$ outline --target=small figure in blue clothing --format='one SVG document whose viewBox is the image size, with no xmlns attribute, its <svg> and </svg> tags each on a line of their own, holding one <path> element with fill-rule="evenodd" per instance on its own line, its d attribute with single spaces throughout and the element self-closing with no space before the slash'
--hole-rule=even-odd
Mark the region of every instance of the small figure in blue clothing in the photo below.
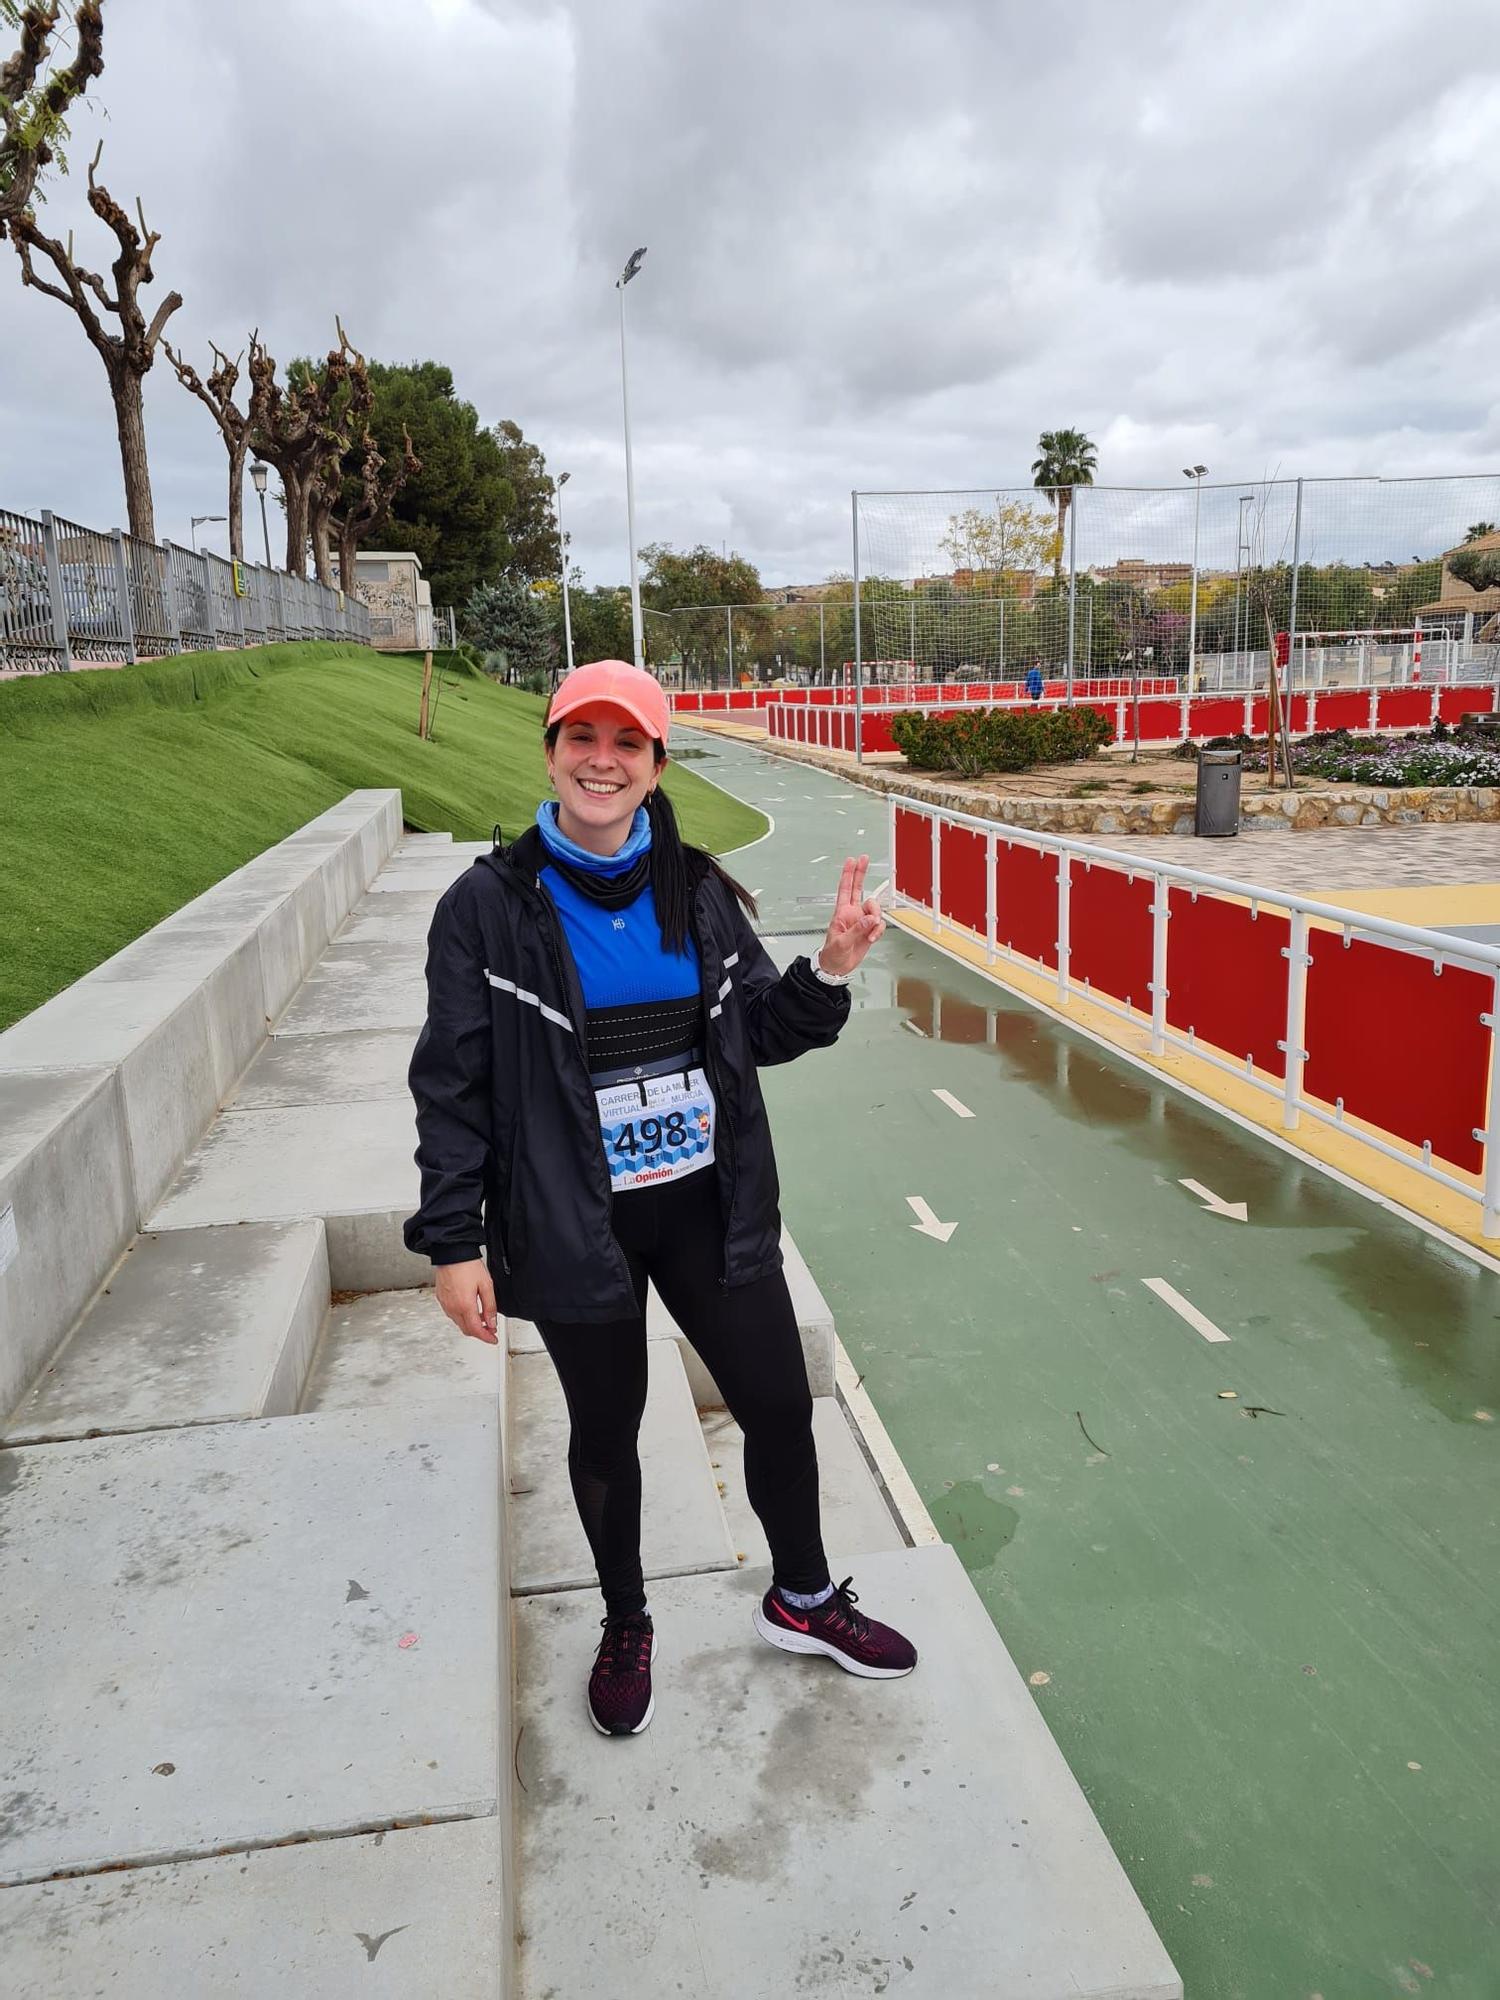
<svg viewBox="0 0 1500 2000">
<path fill-rule="evenodd" d="M 1032 702 L 1039 702 L 1044 692 L 1044 683 L 1039 663 L 1033 662 L 1025 677 L 1025 689 Z"/>
</svg>

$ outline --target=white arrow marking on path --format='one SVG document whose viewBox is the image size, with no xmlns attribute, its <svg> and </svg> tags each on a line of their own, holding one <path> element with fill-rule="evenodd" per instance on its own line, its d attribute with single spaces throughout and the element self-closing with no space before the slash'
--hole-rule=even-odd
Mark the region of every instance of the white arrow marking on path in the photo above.
<svg viewBox="0 0 1500 2000">
<path fill-rule="evenodd" d="M 1248 1208 L 1246 1203 L 1228 1203 L 1197 1181 L 1190 1179 L 1182 1179 L 1179 1184 L 1205 1203 L 1205 1211 L 1243 1222 L 1248 1222 Z"/>
<path fill-rule="evenodd" d="M 1188 1323 L 1208 1342 L 1225 1343 L 1231 1339 L 1167 1282 L 1157 1278 L 1143 1279 L 1142 1283 Z"/>
<path fill-rule="evenodd" d="M 920 1220 L 910 1226 L 915 1230 L 946 1244 L 958 1226 L 956 1222 L 944 1223 L 938 1221 L 928 1203 L 921 1197 L 908 1196 L 906 1202 Z"/>
<path fill-rule="evenodd" d="M 960 1118 L 966 1119 L 973 1118 L 976 1114 L 945 1089 L 935 1088 L 932 1093 Z"/>
</svg>

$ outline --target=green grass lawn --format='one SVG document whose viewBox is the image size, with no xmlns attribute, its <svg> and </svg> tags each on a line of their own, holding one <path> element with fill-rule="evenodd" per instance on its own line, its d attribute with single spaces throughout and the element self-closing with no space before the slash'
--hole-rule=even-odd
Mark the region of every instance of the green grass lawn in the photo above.
<svg viewBox="0 0 1500 2000">
<path fill-rule="evenodd" d="M 473 676 L 449 677 L 437 705 L 433 741 L 416 737 L 421 662 L 342 643 L 306 643 L 231 654 L 190 656 L 129 668 L 0 684 L 0 1028 L 9 1025 L 209 886 L 355 789 L 399 786 L 407 825 L 465 840 L 486 838 L 497 821 L 510 839 L 528 823 L 547 787 L 540 739 L 544 701 Z M 672 766 L 666 781 L 687 838 L 721 853 L 761 835 L 767 821 L 683 768 Z"/>
</svg>

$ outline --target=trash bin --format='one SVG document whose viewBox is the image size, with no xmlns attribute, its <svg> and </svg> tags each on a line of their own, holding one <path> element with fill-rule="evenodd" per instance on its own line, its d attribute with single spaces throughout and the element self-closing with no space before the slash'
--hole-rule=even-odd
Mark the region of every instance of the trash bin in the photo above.
<svg viewBox="0 0 1500 2000">
<path fill-rule="evenodd" d="M 1239 830 L 1242 753 L 1238 750 L 1205 750 L 1199 752 L 1195 806 L 1195 835 L 1202 837 L 1225 837 L 1237 835 Z"/>
</svg>

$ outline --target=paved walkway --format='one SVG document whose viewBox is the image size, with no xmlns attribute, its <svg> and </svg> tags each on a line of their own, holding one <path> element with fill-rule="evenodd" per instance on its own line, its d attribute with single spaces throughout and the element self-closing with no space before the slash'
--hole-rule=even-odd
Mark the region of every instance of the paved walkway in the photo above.
<svg viewBox="0 0 1500 2000">
<path fill-rule="evenodd" d="M 1226 2000 L 1434 1993 L 1493 2000 L 1500 1942 L 1492 1669 L 1500 1633 L 1496 1604 L 1500 1277 L 1063 1027 L 911 936 L 891 932 L 857 981 L 852 1024 L 829 1057 L 766 1075 L 789 1212 L 868 1390 L 937 1524 L 959 1553 L 1184 1978 L 1187 1992 Z M 809 928 L 844 847 L 868 842 L 884 869 L 884 803 L 827 774 L 719 740 L 695 768 L 775 815 L 775 833 L 729 864 L 764 895 L 767 927 Z M 1494 829 L 1419 829 L 1410 833 L 1244 838 L 1215 850 L 1242 867 L 1315 866 L 1320 888 L 1390 856 L 1451 881 L 1500 878 Z M 1249 1207 L 1248 1224 L 1209 1212 L 1185 1180 Z"/>
</svg>

